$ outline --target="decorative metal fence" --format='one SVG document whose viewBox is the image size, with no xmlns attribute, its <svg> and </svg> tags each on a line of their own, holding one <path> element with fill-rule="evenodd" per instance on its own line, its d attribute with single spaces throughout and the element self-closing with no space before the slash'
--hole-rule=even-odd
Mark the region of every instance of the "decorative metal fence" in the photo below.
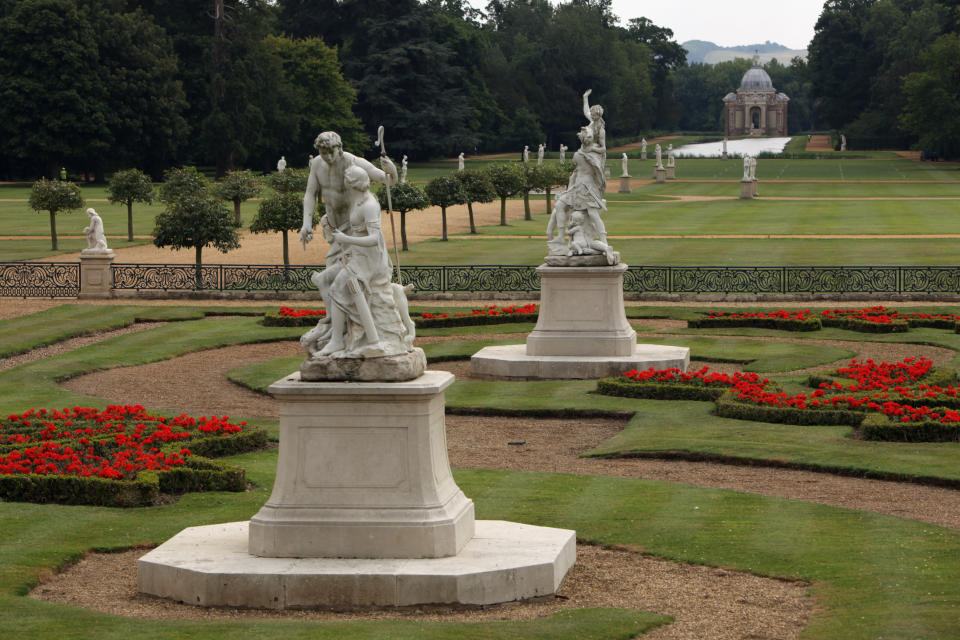
<svg viewBox="0 0 960 640">
<path fill-rule="evenodd" d="M 80 293 L 80 264 L 76 262 L 67 263 L 51 262 L 0 262 L 0 296 L 37 297 L 74 297 Z"/>
<path fill-rule="evenodd" d="M 629 294 L 782 294 L 804 295 L 825 294 L 960 294 L 960 266 L 862 266 L 858 267 L 824 266 L 731 267 L 725 266 L 631 266 L 624 274 L 624 291 Z M 149 291 L 217 291 L 296 292 L 313 290 L 310 274 L 324 269 L 324 265 L 300 265 L 288 267 L 273 265 L 205 265 L 198 268 L 188 264 L 113 264 L 114 289 Z M 402 267 L 402 279 L 420 292 L 475 292 L 534 293 L 540 290 L 540 279 L 535 266 L 521 265 L 411 265 Z M 80 268 L 78 263 L 0 262 L 0 296 L 76 296 L 80 289 Z"/>
</svg>

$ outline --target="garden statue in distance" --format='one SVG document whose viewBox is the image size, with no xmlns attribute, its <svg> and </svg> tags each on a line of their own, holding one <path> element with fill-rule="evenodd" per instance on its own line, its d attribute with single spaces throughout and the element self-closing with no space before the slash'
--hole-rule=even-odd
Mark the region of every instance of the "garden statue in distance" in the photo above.
<svg viewBox="0 0 960 640">
<path fill-rule="evenodd" d="M 647 142 L 644 137 L 643 139 L 642 137 L 641 144 L 641 153 L 646 155 L 647 151 Z"/>
<path fill-rule="evenodd" d="M 281 156 L 281 157 L 277 164 L 277 170 L 278 172 L 282 172 L 286 169 L 287 163 L 285 159 L 285 156 Z"/>
<path fill-rule="evenodd" d="M 559 149 L 559 158 L 561 163 L 565 162 L 565 154 L 568 149 L 569 148 L 565 145 L 561 143 Z"/>
<path fill-rule="evenodd" d="M 537 162 L 538 166 L 541 166 L 543 163 L 545 146 L 542 142 L 538 147 Z"/>
<path fill-rule="evenodd" d="M 300 339 L 308 355 L 301 368 L 301 380 L 344 380 L 399 381 L 419 377 L 427 367 L 423 350 L 412 347 L 415 331 L 407 309 L 406 290 L 391 281 L 392 265 L 380 224 L 380 205 L 369 189 L 372 179 L 388 185 L 397 183 L 396 167 L 385 154 L 381 156 L 385 172 L 366 160 L 343 151 L 340 136 L 334 132 L 322 132 L 315 141 L 319 154 L 311 164 L 304 201 L 304 217 L 300 235 L 304 246 L 313 239 L 312 221 L 319 188 L 326 210 L 320 221 L 324 237 L 330 244 L 324 271 L 312 273 L 311 281 L 318 289 L 325 303 L 328 315 Z"/>
<path fill-rule="evenodd" d="M 672 144 L 668 144 L 667 153 L 667 167 L 675 167 L 675 161 L 674 150 Z"/>
<path fill-rule="evenodd" d="M 743 162 L 744 170 L 743 180 L 747 181 L 751 180 L 751 168 L 752 164 L 749 154 L 744 154 L 743 158 Z"/>
<path fill-rule="evenodd" d="M 628 170 L 628 157 L 625 151 L 622 155 L 621 163 L 622 165 L 622 176 L 624 177 L 629 175 Z"/>
<path fill-rule="evenodd" d="M 83 229 L 87 239 L 88 245 L 87 249 L 83 250 L 83 253 L 110 253 L 105 236 L 102 219 L 93 208 L 87 208 L 86 213 L 89 217 L 89 225 Z"/>
<path fill-rule="evenodd" d="M 660 144 L 658 143 L 655 148 L 656 160 L 656 169 L 663 169 L 662 156 L 662 149 Z"/>
<path fill-rule="evenodd" d="M 598 266 L 603 264 L 612 265 L 619 263 L 619 255 L 607 245 L 605 226 L 599 214 L 607 209 L 604 197 L 605 189 L 606 148 L 600 141 L 605 140 L 605 126 L 600 105 L 590 106 L 588 102 L 589 90 L 583 96 L 584 113 L 590 124 L 581 128 L 578 137 L 582 145 L 573 155 L 574 168 L 565 191 L 558 196 L 547 226 L 548 249 L 547 264 L 554 266 Z M 574 219 L 577 212 L 581 214 L 575 224 Z"/>
<path fill-rule="evenodd" d="M 525 144 L 523 151 L 523 163 L 526 164 L 529 162 L 529 146 Z"/>
<path fill-rule="evenodd" d="M 464 154 L 465 153 L 461 152 L 458 157 L 458 171 L 464 171 L 465 167 L 465 161 Z"/>
<path fill-rule="evenodd" d="M 406 184 L 408 165 L 408 160 L 407 155 L 403 155 L 402 162 L 400 178 L 400 184 Z"/>
</svg>

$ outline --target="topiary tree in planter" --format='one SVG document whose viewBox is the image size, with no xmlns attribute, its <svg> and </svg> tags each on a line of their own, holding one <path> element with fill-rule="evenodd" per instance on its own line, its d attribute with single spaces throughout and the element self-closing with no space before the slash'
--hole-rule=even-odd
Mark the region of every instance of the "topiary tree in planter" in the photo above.
<svg viewBox="0 0 960 640">
<path fill-rule="evenodd" d="M 137 168 L 115 172 L 111 177 L 107 186 L 108 198 L 111 203 L 121 203 L 127 205 L 128 221 L 128 241 L 132 242 L 134 238 L 132 208 L 134 202 L 144 202 L 151 205 L 154 195 L 154 187 L 149 177 Z"/>
<path fill-rule="evenodd" d="M 473 202 L 484 203 L 491 202 L 498 196 L 487 174 L 479 170 L 464 170 L 456 173 L 455 177 L 460 184 L 466 196 L 468 210 L 470 233 L 477 234 L 472 206 Z"/>
<path fill-rule="evenodd" d="M 446 211 L 447 207 L 460 204 L 466 203 L 466 195 L 461 187 L 459 182 L 452 176 L 439 176 L 429 182 L 426 186 L 425 191 L 430 200 L 433 205 L 440 206 L 442 215 L 442 241 L 447 241 L 447 224 Z"/>
<path fill-rule="evenodd" d="M 236 171 L 228 171 L 217 185 L 215 192 L 219 198 L 234 203 L 235 225 L 239 227 L 242 223 L 241 214 L 241 206 L 243 202 L 259 195 L 262 190 L 262 182 L 249 170 L 240 170 Z"/>
<path fill-rule="evenodd" d="M 405 226 L 405 216 L 408 211 L 422 210 L 430 206 L 430 200 L 423 188 L 418 185 L 407 182 L 390 187 L 392 209 L 400 213 L 401 241 L 403 251 L 408 251 L 408 243 Z M 381 188 L 377 194 L 382 209 L 387 210 L 386 188 Z"/>
<path fill-rule="evenodd" d="M 79 187 L 74 182 L 42 179 L 34 183 L 29 200 L 30 207 L 36 211 L 49 211 L 52 250 L 56 251 L 58 247 L 58 241 L 56 227 L 56 215 L 61 211 L 66 211 L 82 209 L 85 204 Z"/>
<path fill-rule="evenodd" d="M 506 200 L 520 192 L 523 188 L 524 180 L 521 168 L 516 164 L 498 163 L 488 165 L 484 171 L 490 180 L 495 192 L 501 201 L 500 220 L 500 226 L 507 226 L 506 217 Z"/>
</svg>

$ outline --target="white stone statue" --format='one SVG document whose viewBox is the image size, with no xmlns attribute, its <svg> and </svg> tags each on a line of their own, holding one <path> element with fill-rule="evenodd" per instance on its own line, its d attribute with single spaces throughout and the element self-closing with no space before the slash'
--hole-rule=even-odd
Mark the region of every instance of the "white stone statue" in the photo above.
<svg viewBox="0 0 960 640">
<path fill-rule="evenodd" d="M 612 265 L 616 263 L 612 248 L 604 242 L 596 239 L 598 232 L 588 220 L 582 211 L 575 211 L 571 216 L 567 228 L 567 234 L 569 238 L 568 251 L 567 256 L 601 253 L 605 255 L 608 264 Z"/>
<path fill-rule="evenodd" d="M 641 144 L 641 153 L 645 154 L 647 151 L 647 142 L 644 137 L 643 139 L 642 137 Z"/>
<path fill-rule="evenodd" d="M 408 166 L 408 162 L 407 155 L 403 155 L 402 162 L 400 178 L 400 183 L 406 183 L 407 174 Z"/>
<path fill-rule="evenodd" d="M 110 251 L 105 237 L 102 219 L 93 208 L 89 208 L 85 211 L 89 218 L 89 225 L 83 229 L 83 233 L 86 235 L 88 246 L 83 253 L 105 253 Z"/>
<path fill-rule="evenodd" d="M 752 163 L 751 162 L 751 158 L 749 154 L 744 154 L 743 159 L 743 167 L 744 171 L 743 180 L 746 181 L 752 180 L 750 176 Z"/>
<path fill-rule="evenodd" d="M 559 156 L 560 162 L 565 162 L 565 154 L 568 149 L 569 148 L 565 145 L 561 143 L 559 149 Z"/>
<path fill-rule="evenodd" d="M 659 143 L 655 145 L 656 165 L 656 169 L 663 169 L 662 158 L 662 149 Z"/>
<path fill-rule="evenodd" d="M 675 161 L 674 150 L 672 144 L 669 144 L 667 150 L 667 167 L 675 167 Z"/>
<path fill-rule="evenodd" d="M 405 292 L 399 285 L 391 283 L 392 265 L 380 227 L 380 205 L 369 189 L 371 181 L 397 183 L 397 169 L 385 154 L 381 156 L 388 172 L 382 171 L 366 160 L 343 151 L 340 138 L 335 132 L 323 132 L 314 141 L 320 155 L 311 164 L 304 202 L 304 222 L 300 234 L 304 245 L 313 238 L 312 217 L 319 188 L 327 211 L 320 221 L 325 239 L 330 243 L 324 272 L 313 272 L 311 280 L 323 297 L 329 315 L 300 339 L 311 360 L 399 356 L 413 351 L 414 326 L 409 317 Z"/>
<path fill-rule="evenodd" d="M 722 148 L 722 152 L 725 156 L 728 152 L 727 147 L 727 140 L 726 136 L 723 140 Z"/>
<path fill-rule="evenodd" d="M 622 155 L 621 163 L 622 167 L 622 177 L 625 177 L 629 176 L 628 169 L 628 157 L 625 151 Z"/>
<path fill-rule="evenodd" d="M 756 180 L 757 157 L 751 155 L 750 160 L 750 180 Z"/>
<path fill-rule="evenodd" d="M 846 151 L 847 149 L 847 140 L 845 134 L 841 134 L 841 146 L 840 150 L 842 151 Z"/>
<path fill-rule="evenodd" d="M 538 147 L 537 162 L 538 166 L 542 165 L 544 158 L 545 146 L 542 142 Z"/>
<path fill-rule="evenodd" d="M 598 146 L 605 155 L 606 150 L 605 137 L 605 123 L 602 117 L 604 112 L 603 107 L 597 104 L 590 106 L 588 99 L 593 89 L 588 89 L 583 95 L 583 111 L 585 116 L 589 122 L 588 127 L 592 134 L 594 144 Z"/>
<path fill-rule="evenodd" d="M 277 171 L 280 172 L 284 171 L 287 165 L 287 163 L 285 159 L 285 156 L 281 156 L 280 160 L 277 163 Z"/>
<path fill-rule="evenodd" d="M 458 171 L 463 171 L 465 168 L 465 161 L 464 154 L 465 153 L 461 152 L 458 157 Z"/>
<path fill-rule="evenodd" d="M 525 144 L 523 151 L 523 163 L 526 164 L 529 162 L 529 146 Z"/>
<path fill-rule="evenodd" d="M 584 217 L 584 221 L 577 230 L 583 235 L 576 255 L 606 253 L 608 264 L 616 264 L 617 256 L 609 248 L 601 250 L 590 244 L 596 239 L 606 247 L 606 230 L 599 214 L 606 209 L 606 202 L 603 197 L 605 190 L 605 152 L 593 139 L 593 134 L 589 126 L 582 127 L 578 136 L 582 145 L 573 155 L 574 168 L 565 191 L 558 196 L 547 226 L 548 249 L 551 256 L 572 255 L 564 238 L 564 234 L 570 237 L 570 224 L 575 213 L 580 212 Z"/>
</svg>

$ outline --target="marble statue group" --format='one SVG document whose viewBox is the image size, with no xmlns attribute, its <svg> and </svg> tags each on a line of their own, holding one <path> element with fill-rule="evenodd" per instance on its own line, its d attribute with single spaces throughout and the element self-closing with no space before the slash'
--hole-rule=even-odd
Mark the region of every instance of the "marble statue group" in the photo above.
<svg viewBox="0 0 960 640">
<path fill-rule="evenodd" d="M 84 251 L 87 253 L 96 252 L 109 252 L 106 240 L 104 230 L 102 219 L 93 208 L 89 208 L 85 211 L 89 218 L 89 225 L 83 229 L 83 233 L 86 235 L 88 246 Z"/>
</svg>

